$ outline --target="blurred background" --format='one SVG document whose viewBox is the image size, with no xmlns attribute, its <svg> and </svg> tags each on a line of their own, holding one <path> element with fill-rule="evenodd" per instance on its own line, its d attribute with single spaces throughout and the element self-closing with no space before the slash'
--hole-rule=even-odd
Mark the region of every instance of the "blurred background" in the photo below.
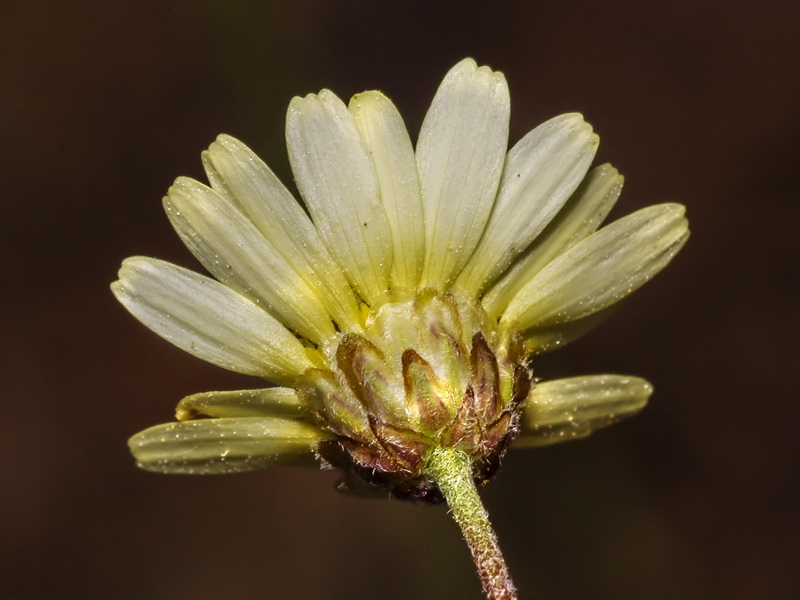
<svg viewBox="0 0 800 600">
<path fill-rule="evenodd" d="M 280 468 L 252 474 L 203 478 L 161 476 L 136 470 L 125 443 L 130 434 L 172 418 L 175 402 L 192 392 L 253 387 L 257 382 L 203 363 L 162 341 L 127 314 L 107 290 L 123 257 L 142 253 L 199 269 L 162 214 L 160 199 L 176 175 L 203 177 L 199 154 L 221 131 L 237 136 L 258 152 L 287 184 L 293 185 L 283 140 L 285 109 L 291 97 L 328 87 L 344 98 L 366 89 L 380 88 L 397 103 L 414 138 L 442 75 L 465 55 L 505 72 L 512 94 L 511 142 L 559 112 L 582 111 L 602 137 L 597 162 L 610 161 L 628 177 L 613 218 L 659 201 L 686 203 L 694 235 L 674 263 L 593 334 L 535 363 L 542 378 L 592 373 L 631 373 L 649 378 L 657 390 L 643 414 L 580 442 L 509 454 L 501 471 L 483 492 L 522 598 L 780 599 L 800 597 L 800 405 L 797 391 L 799 174 L 800 166 L 800 3 L 785 2 L 379 2 L 43 1 L 4 0 L 0 8 L 0 77 L 2 300 L 0 470 L 0 598 L 111 599 L 480 599 L 479 583 L 456 527 L 442 507 L 354 499 L 334 492 L 335 473 Z"/>
</svg>

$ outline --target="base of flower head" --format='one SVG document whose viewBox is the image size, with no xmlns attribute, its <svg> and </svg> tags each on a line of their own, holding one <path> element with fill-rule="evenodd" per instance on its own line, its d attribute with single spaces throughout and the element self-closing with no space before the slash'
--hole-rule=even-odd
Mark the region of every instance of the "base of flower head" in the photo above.
<svg viewBox="0 0 800 600">
<path fill-rule="evenodd" d="M 521 345 L 503 336 L 477 303 L 460 300 L 451 295 L 425 290 L 410 300 L 386 303 L 370 315 L 362 332 L 341 335 L 321 349 L 327 368 L 308 369 L 295 386 L 297 393 L 313 411 L 311 416 L 318 426 L 336 435 L 336 441 L 321 445 L 318 455 L 326 463 L 344 470 L 373 486 L 390 490 L 396 497 L 436 503 L 442 500 L 440 491 L 423 470 L 430 453 L 437 448 L 455 448 L 471 458 L 475 480 L 484 481 L 494 474 L 506 449 L 518 432 L 520 413 L 534 379 Z"/>
</svg>

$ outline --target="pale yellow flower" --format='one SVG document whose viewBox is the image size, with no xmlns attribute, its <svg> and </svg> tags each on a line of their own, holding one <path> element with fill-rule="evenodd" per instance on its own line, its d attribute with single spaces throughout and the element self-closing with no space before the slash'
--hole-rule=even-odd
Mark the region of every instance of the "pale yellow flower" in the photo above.
<svg viewBox="0 0 800 600">
<path fill-rule="evenodd" d="M 623 179 L 610 164 L 590 169 L 599 139 L 579 114 L 560 115 L 537 127 L 507 151 L 510 103 L 505 77 L 466 58 L 446 74 L 423 123 L 415 150 L 396 107 L 377 90 L 357 94 L 347 106 L 329 90 L 292 100 L 287 114 L 286 139 L 292 168 L 305 210 L 266 165 L 242 143 L 224 134 L 202 155 L 210 185 L 179 177 L 163 199 L 168 217 L 183 241 L 214 279 L 150 257 L 127 258 L 112 289 L 119 301 L 140 321 L 173 344 L 218 366 L 267 380 L 265 389 L 201 393 L 181 400 L 176 423 L 155 426 L 131 438 L 131 449 L 141 468 L 172 473 L 219 473 L 255 469 L 307 457 L 338 466 L 400 496 L 437 500 L 440 492 L 425 467 L 434 448 L 453 448 L 469 456 L 476 479 L 489 478 L 508 446 L 534 446 L 580 437 L 643 408 L 653 388 L 641 378 L 616 375 L 582 376 L 536 383 L 532 374 L 533 356 L 575 339 L 600 321 L 610 308 L 664 268 L 689 236 L 682 205 L 653 205 L 598 229 L 620 194 Z"/>
<path fill-rule="evenodd" d="M 167 215 L 184 242 L 214 279 L 153 258 L 127 258 L 112 289 L 121 303 L 144 324 L 180 348 L 224 368 L 265 379 L 270 385 L 262 389 L 195 394 L 179 402 L 176 423 L 155 426 L 132 437 L 129 444 L 141 468 L 170 473 L 222 473 L 256 469 L 309 458 L 343 470 L 342 489 L 357 485 L 388 489 L 396 496 L 436 502 L 445 499 L 470 548 L 487 598 L 511 600 L 517 597 L 497 541 L 474 485 L 491 477 L 509 446 L 535 446 L 578 438 L 643 408 L 653 388 L 635 376 L 603 375 L 537 382 L 531 369 L 535 355 L 573 340 L 602 320 L 612 306 L 662 270 L 690 235 L 682 205 L 654 205 L 598 229 L 620 194 L 623 178 L 608 164 L 589 170 L 599 140 L 579 114 L 561 115 L 536 128 L 507 152 L 510 104 L 505 77 L 466 58 L 447 73 L 424 120 L 415 150 L 396 107 L 378 91 L 356 94 L 347 106 L 328 90 L 291 101 L 285 133 L 290 161 L 305 209 L 246 145 L 223 135 L 202 156 L 210 185 L 179 177 L 164 200 Z"/>
</svg>

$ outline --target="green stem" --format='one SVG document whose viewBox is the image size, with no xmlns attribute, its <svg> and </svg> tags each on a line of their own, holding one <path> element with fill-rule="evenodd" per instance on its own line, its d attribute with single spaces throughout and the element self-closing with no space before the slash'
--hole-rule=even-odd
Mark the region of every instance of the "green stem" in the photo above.
<svg viewBox="0 0 800 600">
<path fill-rule="evenodd" d="M 453 517 L 459 526 L 469 547 L 486 595 L 488 600 L 516 600 L 517 596 L 495 534 L 477 491 L 472 472 L 472 461 L 466 453 L 450 448 L 436 448 L 430 453 L 425 471 L 436 482 L 449 506 Z"/>
</svg>

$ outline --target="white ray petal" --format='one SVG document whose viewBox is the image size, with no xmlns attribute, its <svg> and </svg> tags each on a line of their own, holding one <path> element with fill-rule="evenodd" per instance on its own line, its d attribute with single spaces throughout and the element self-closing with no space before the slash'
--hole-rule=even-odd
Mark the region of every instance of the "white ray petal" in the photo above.
<svg viewBox="0 0 800 600">
<path fill-rule="evenodd" d="M 296 376 L 312 366 L 302 345 L 284 326 L 266 312 L 237 292 L 215 280 L 160 260 L 142 257 L 132 257 L 124 261 L 119 273 L 119 280 L 112 284 L 112 290 L 119 301 L 139 320 L 153 331 L 180 348 L 202 359 L 232 371 L 259 376 L 277 383 L 291 383 Z"/>
<path fill-rule="evenodd" d="M 263 303 L 265 309 L 291 329 L 317 343 L 335 332 L 329 315 L 316 296 L 290 264 L 241 211 L 228 200 L 206 186 L 188 178 L 179 178 L 170 189 L 164 203 L 168 217 L 182 240 L 203 265 L 217 278 L 258 303 Z"/>
<path fill-rule="evenodd" d="M 450 70 L 439 87 L 421 128 L 416 153 L 422 191 L 426 234 L 426 258 L 422 281 L 422 286 L 444 289 L 449 286 L 470 257 L 477 244 L 486 225 L 498 187 L 508 143 L 510 104 L 508 89 L 504 76 L 485 67 L 478 68 L 473 59 L 465 59 Z"/>
<path fill-rule="evenodd" d="M 506 159 L 499 190 L 486 228 L 478 246 L 454 285 L 467 293 L 477 296 L 509 266 L 516 257 L 528 247 L 554 217 L 582 181 L 596 152 L 599 139 L 579 114 L 565 114 L 550 120 L 531 131 L 510 150 Z"/>
<path fill-rule="evenodd" d="M 392 234 L 393 253 L 392 285 L 402 289 L 414 289 L 419 282 L 424 258 L 425 233 L 420 185 L 414 150 L 402 118 L 393 103 L 380 92 L 368 91 L 353 97 L 349 103 L 357 128 L 374 164 L 380 190 L 380 197 L 387 215 Z"/>
<path fill-rule="evenodd" d="M 653 390 L 652 386 L 645 380 L 637 377 L 617 375 L 596 375 L 575 377 L 538 383 L 528 396 L 528 403 L 522 414 L 520 435 L 514 443 L 515 447 L 536 447 L 586 437 L 593 432 L 634 414 L 645 406 Z"/>
<path fill-rule="evenodd" d="M 501 320 L 505 327 L 514 327 L 524 330 L 560 324 L 582 318 L 609 306 L 633 292 L 668 264 L 685 242 L 689 234 L 683 206 L 675 204 L 663 204 L 642 209 L 607 226 L 580 242 L 551 262 L 527 283 L 511 301 Z"/>
<path fill-rule="evenodd" d="M 220 135 L 203 156 L 205 169 L 214 190 L 230 198 L 253 223 L 271 244 L 296 271 L 313 291 L 342 330 L 355 332 L 359 327 L 359 315 L 354 295 L 338 264 L 329 253 L 311 220 L 297 201 L 263 161 L 241 142 L 227 135 Z"/>
<path fill-rule="evenodd" d="M 312 424 L 296 420 L 274 417 L 243 417 L 239 418 L 207 419 L 158 425 L 145 430 L 133 436 L 129 441 L 130 449 L 140 467 L 152 471 L 177 474 L 216 474 L 249 471 L 298 460 L 304 458 L 311 459 L 320 441 L 331 437 Z"/>
<path fill-rule="evenodd" d="M 527 282 L 549 262 L 581 240 L 596 231 L 618 199 L 622 189 L 623 178 L 612 165 L 605 164 L 593 169 L 568 201 L 533 243 L 502 276 L 492 287 L 482 301 L 485 310 L 494 318 L 499 318 L 511 300 Z"/>
<path fill-rule="evenodd" d="M 379 303 L 387 291 L 392 264 L 392 240 L 388 221 L 381 202 L 375 169 L 347 108 L 331 91 L 324 90 L 318 95 L 311 94 L 303 98 L 294 98 L 290 104 L 287 116 L 286 133 L 289 157 L 299 190 L 304 199 L 316 226 L 331 253 L 337 258 L 350 282 L 362 298 L 369 304 Z"/>
</svg>

